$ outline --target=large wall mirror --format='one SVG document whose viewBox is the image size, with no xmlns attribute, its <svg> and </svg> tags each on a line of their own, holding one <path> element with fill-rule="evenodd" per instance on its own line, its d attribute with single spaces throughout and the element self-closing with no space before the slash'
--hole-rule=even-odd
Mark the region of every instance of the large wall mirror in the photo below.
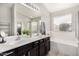
<svg viewBox="0 0 79 59">
<path fill-rule="evenodd" d="M 39 24 L 37 20 L 41 19 L 40 18 L 40 14 L 36 12 L 34 12 L 33 10 L 29 10 L 31 9 L 26 7 L 26 9 L 22 4 L 18 3 L 20 4 L 14 4 L 13 3 L 12 8 L 8 8 L 6 7 L 5 11 L 4 9 L 5 13 L 1 14 L 0 15 L 4 17 L 1 18 L 0 23 L 0 31 L 4 31 L 5 32 L 7 36 L 13 36 L 18 34 L 21 35 L 25 35 L 25 34 L 29 35 L 36 34 L 38 31 L 38 26 Z M 1 13 L 3 11 L 2 8 L 4 7 L 5 9 L 5 7 L 4 5 L 1 9 Z M 29 21 L 33 18 L 34 21 Z M 27 11 L 27 9 L 28 9 L 28 10 Z M 10 14 L 9 15 L 9 13 L 10 13 Z M 3 15 L 4 15 L 5 16 L 3 16 Z M 32 16 L 32 17 L 31 18 L 31 16 Z"/>
<path fill-rule="evenodd" d="M 17 34 L 21 35 L 22 25 L 21 23 L 17 23 Z"/>
<path fill-rule="evenodd" d="M 31 22 L 31 34 L 32 36 L 36 36 L 40 34 L 40 22 L 41 18 L 39 17 L 32 19 Z"/>
<path fill-rule="evenodd" d="M 38 29 L 37 31 L 38 23 L 37 21 L 33 21 L 32 23 L 31 21 L 31 25 L 32 35 L 37 35 Z"/>
</svg>

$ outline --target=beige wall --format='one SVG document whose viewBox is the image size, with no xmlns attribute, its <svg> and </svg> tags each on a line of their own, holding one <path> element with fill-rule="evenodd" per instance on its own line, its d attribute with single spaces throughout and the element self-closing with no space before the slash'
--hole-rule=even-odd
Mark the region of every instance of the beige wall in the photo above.
<svg viewBox="0 0 79 59">
<path fill-rule="evenodd" d="M 0 23 L 2 23 L 6 25 L 9 25 L 7 26 L 2 26 L 4 27 L 8 27 L 6 28 L 5 29 L 5 31 L 3 28 L 3 31 L 7 32 L 8 35 L 12 34 L 11 33 L 11 25 L 10 27 L 11 23 L 11 8 L 3 4 L 0 4 Z M 0 26 L 0 28 L 1 28 L 1 27 Z"/>
</svg>

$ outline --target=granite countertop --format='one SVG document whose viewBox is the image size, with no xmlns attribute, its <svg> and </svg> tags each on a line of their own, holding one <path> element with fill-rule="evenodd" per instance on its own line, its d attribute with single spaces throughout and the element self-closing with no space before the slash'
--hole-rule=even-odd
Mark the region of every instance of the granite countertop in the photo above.
<svg viewBox="0 0 79 59">
<path fill-rule="evenodd" d="M 40 35 L 42 36 L 30 37 L 32 38 L 28 37 L 29 38 L 25 37 L 21 37 L 20 40 L 16 40 L 15 42 L 15 40 L 11 40 L 11 39 L 15 39 L 17 37 L 13 36 L 9 38 L 8 36 L 7 41 L 7 42 L 2 44 L 0 44 L 0 53 L 13 49 L 24 45 L 27 44 L 28 44 L 35 41 L 39 40 L 46 37 L 49 37 L 51 35 Z M 8 41 L 8 40 L 9 40 L 10 41 Z"/>
</svg>

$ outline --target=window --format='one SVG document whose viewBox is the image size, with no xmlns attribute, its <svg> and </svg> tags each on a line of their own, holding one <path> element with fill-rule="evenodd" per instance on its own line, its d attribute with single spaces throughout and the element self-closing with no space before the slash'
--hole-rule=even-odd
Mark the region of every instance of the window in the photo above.
<svg viewBox="0 0 79 59">
<path fill-rule="evenodd" d="M 61 40 L 61 42 L 70 41 L 75 39 L 75 31 L 74 33 L 73 28 L 72 15 L 74 14 L 64 14 L 66 15 L 58 16 L 54 17 L 54 30 L 52 36 L 53 34 L 53 37 L 55 40 L 60 42 Z"/>
<path fill-rule="evenodd" d="M 54 31 L 66 31 L 71 32 L 72 30 L 72 14 L 67 14 L 65 15 L 54 17 Z"/>
</svg>

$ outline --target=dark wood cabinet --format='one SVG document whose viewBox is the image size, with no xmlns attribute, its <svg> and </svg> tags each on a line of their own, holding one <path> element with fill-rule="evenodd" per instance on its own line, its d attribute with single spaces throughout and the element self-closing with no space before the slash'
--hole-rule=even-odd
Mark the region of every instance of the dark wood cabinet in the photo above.
<svg viewBox="0 0 79 59">
<path fill-rule="evenodd" d="M 40 56 L 44 56 L 45 54 L 45 50 L 44 39 L 41 39 L 40 41 L 39 50 L 39 54 Z"/>
<path fill-rule="evenodd" d="M 20 46 L 22 47 L 18 47 L 17 50 L 17 54 L 18 56 L 22 56 L 26 53 L 24 52 L 25 50 L 24 46 Z"/>
<path fill-rule="evenodd" d="M 38 56 L 38 47 L 39 46 L 35 47 L 29 51 L 31 57 L 32 56 Z"/>
<path fill-rule="evenodd" d="M 43 42 L 41 45 L 40 43 L 40 51 L 39 54 L 40 52 L 40 56 L 44 56 L 45 54 L 45 47 Z"/>
<path fill-rule="evenodd" d="M 30 54 L 30 56 L 38 56 L 39 54 L 39 50 L 38 52 L 39 48 L 39 41 L 36 41 L 32 43 L 32 49 L 29 50 Z"/>
<path fill-rule="evenodd" d="M 49 54 L 48 53 L 50 50 L 50 38 L 48 37 L 45 41 L 45 54 Z"/>
<path fill-rule="evenodd" d="M 16 49 L 11 49 L 13 50 L 7 51 L 1 54 L 3 56 L 17 56 L 17 52 Z"/>
<path fill-rule="evenodd" d="M 28 56 L 28 52 L 31 48 L 32 50 L 32 43 L 29 43 L 29 44 L 22 46 L 17 49 L 17 52 L 18 56 Z"/>
<path fill-rule="evenodd" d="M 37 41 L 24 45 L 11 50 L 1 53 L 0 56 L 45 56 L 50 50 L 50 37 L 46 37 L 46 38 L 41 39 Z"/>
</svg>

